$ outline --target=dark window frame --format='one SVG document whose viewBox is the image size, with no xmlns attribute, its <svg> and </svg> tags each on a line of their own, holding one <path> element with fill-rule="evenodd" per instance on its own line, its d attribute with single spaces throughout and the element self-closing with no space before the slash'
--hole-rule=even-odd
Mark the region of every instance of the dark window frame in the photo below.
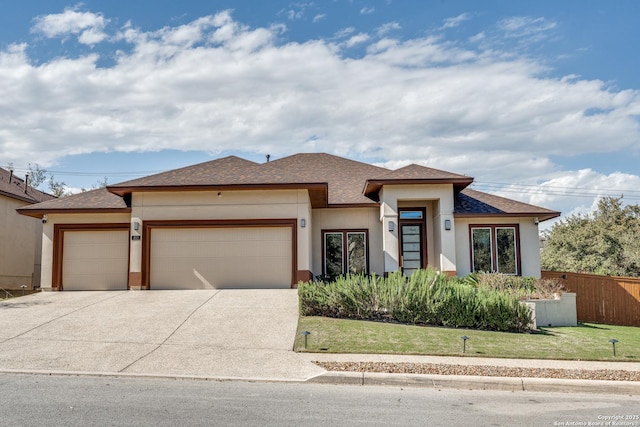
<svg viewBox="0 0 640 427">
<path fill-rule="evenodd" d="M 404 207 L 398 209 L 398 246 L 399 244 L 398 252 L 398 256 L 401 257 L 403 252 L 402 225 L 420 225 L 421 229 L 421 258 L 420 262 L 422 270 L 423 269 L 427 268 L 428 264 L 427 227 L 427 207 Z M 422 213 L 422 217 L 413 219 L 401 218 L 403 212 L 411 212 L 413 211 L 419 211 Z"/>
<path fill-rule="evenodd" d="M 369 274 L 369 229 L 321 229 L 322 245 L 322 275 L 328 277 L 326 261 L 327 260 L 326 253 L 326 234 L 342 234 L 342 257 L 343 262 L 342 267 L 342 275 L 347 274 L 349 269 L 348 262 L 348 235 L 352 233 L 363 233 L 365 240 L 365 270 L 364 274 Z"/>
<path fill-rule="evenodd" d="M 497 229 L 514 229 L 514 234 L 516 273 L 503 273 L 505 274 L 517 276 L 521 276 L 522 272 L 521 252 L 519 224 L 470 224 L 469 227 L 470 272 L 476 272 L 474 264 L 474 252 L 473 229 L 490 229 L 491 257 L 491 272 L 502 273 L 497 270 L 498 263 L 497 242 Z"/>
</svg>

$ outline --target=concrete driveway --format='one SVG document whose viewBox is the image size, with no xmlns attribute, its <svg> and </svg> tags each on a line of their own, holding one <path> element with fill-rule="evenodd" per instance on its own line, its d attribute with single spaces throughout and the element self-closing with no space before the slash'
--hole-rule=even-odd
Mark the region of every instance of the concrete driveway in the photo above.
<svg viewBox="0 0 640 427">
<path fill-rule="evenodd" d="M 298 317 L 297 294 L 295 290 L 195 290 L 191 291 L 173 291 L 49 292 L 35 294 L 0 303 L 0 371 L 28 371 L 124 374 L 277 380 L 304 380 L 324 372 L 305 357 L 292 352 Z"/>
</svg>

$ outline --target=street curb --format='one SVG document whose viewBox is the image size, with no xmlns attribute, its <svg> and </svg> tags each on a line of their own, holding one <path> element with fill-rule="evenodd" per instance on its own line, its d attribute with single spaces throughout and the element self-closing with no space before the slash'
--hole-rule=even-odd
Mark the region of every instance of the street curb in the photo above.
<svg viewBox="0 0 640 427">
<path fill-rule="evenodd" d="M 0 369 L 0 375 L 31 375 L 54 376 L 86 376 L 104 378 L 124 378 L 147 379 L 191 380 L 196 381 L 227 382 L 235 381 L 242 382 L 250 382 L 254 383 L 259 382 L 282 383 L 304 383 L 306 379 L 268 378 L 239 377 L 223 376 L 191 375 L 139 373 L 113 372 L 75 371 L 41 370 L 5 369 Z"/>
<path fill-rule="evenodd" d="M 492 390 L 506 391 L 551 392 L 574 393 L 635 395 L 640 395 L 640 382 L 628 381 L 584 380 L 537 378 L 496 377 L 417 374 L 399 374 L 360 372 L 329 372 L 307 380 L 307 382 L 314 383 L 347 385 L 378 385 L 443 389 Z"/>
</svg>

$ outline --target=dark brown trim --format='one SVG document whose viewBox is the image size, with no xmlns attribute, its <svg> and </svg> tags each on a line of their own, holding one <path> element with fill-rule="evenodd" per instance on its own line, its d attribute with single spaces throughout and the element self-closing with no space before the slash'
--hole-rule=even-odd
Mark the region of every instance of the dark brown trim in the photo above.
<svg viewBox="0 0 640 427">
<path fill-rule="evenodd" d="M 62 279 L 63 275 L 64 243 L 64 233 L 67 231 L 125 231 L 129 232 L 130 223 L 89 223 L 87 224 L 54 224 L 53 246 L 52 267 L 52 290 L 62 291 L 64 287 Z M 128 260 L 128 265 L 127 270 L 129 270 L 129 264 L 130 260 Z M 127 289 L 129 289 L 129 283 L 127 283 Z M 128 245 L 129 249 L 130 252 L 130 245 Z"/>
<path fill-rule="evenodd" d="M 413 208 L 409 207 L 398 208 L 398 229 L 399 256 L 401 260 L 403 256 L 402 225 L 419 225 L 420 227 L 422 245 L 421 254 L 421 268 L 425 269 L 428 265 L 427 224 L 427 212 L 426 207 L 417 207 Z M 422 219 L 400 219 L 401 213 L 408 211 L 422 211 Z"/>
<path fill-rule="evenodd" d="M 473 236 L 472 232 L 474 228 L 489 228 L 491 237 L 491 246 L 492 267 L 496 268 L 497 262 L 496 233 L 496 228 L 515 228 L 516 260 L 516 276 L 522 275 L 521 249 L 520 240 L 519 224 L 498 224 L 492 223 L 490 224 L 469 224 L 469 234 L 470 266 L 470 271 L 474 273 L 473 250 Z"/>
<path fill-rule="evenodd" d="M 375 179 L 367 180 L 363 189 L 363 194 L 373 200 L 378 201 L 378 194 L 381 188 L 386 185 L 409 185 L 432 184 L 451 184 L 459 190 L 461 190 L 465 188 L 473 182 L 473 178 L 469 177 L 451 177 L 449 178 L 435 178 L 431 179 L 427 178 L 421 179 Z"/>
<path fill-rule="evenodd" d="M 132 211 L 131 208 L 88 208 L 66 209 L 35 209 L 21 208 L 17 210 L 20 214 L 37 218 L 42 218 L 46 214 L 66 214 L 89 213 L 129 213 Z"/>
<path fill-rule="evenodd" d="M 322 273 L 325 277 L 327 275 L 326 268 L 326 258 L 325 235 L 332 233 L 342 233 L 343 249 L 343 270 L 344 270 L 348 270 L 347 261 L 347 257 L 348 253 L 347 246 L 348 233 L 365 233 L 365 273 L 369 274 L 370 269 L 369 262 L 369 229 L 321 229 L 321 251 Z M 344 271 L 343 271 L 342 275 L 347 273 Z"/>
<path fill-rule="evenodd" d="M 29 204 L 34 204 L 39 203 L 41 202 L 37 200 L 29 197 L 27 192 L 27 196 L 22 196 L 18 194 L 11 193 L 0 190 L 0 196 L 3 196 L 12 199 L 25 202 Z"/>
<path fill-rule="evenodd" d="M 304 189 L 308 190 L 310 200 L 312 207 L 317 208 L 326 207 L 328 202 L 328 183 L 273 183 L 235 184 L 201 185 L 159 185 L 155 186 L 151 185 L 147 186 L 107 186 L 107 190 L 112 193 L 122 196 L 136 192 L 167 192 L 190 191 L 234 191 L 263 190 Z"/>
<path fill-rule="evenodd" d="M 266 227 L 291 227 L 292 251 L 291 282 L 292 289 L 297 282 L 297 219 L 292 219 L 247 219 L 225 220 L 153 220 L 143 221 L 142 228 L 142 289 L 151 289 L 150 284 L 151 237 L 151 231 L 155 228 L 241 228 L 253 227 L 259 228 Z"/>
<path fill-rule="evenodd" d="M 129 277 L 128 288 L 138 290 L 142 289 L 142 273 L 140 272 L 129 272 Z"/>
<path fill-rule="evenodd" d="M 501 212 L 499 213 L 454 213 L 454 218 L 470 218 L 474 219 L 491 218 L 503 218 L 508 217 L 513 218 L 517 217 L 530 218 L 538 218 L 540 222 L 542 222 L 554 218 L 558 217 L 562 214 L 559 212 L 540 212 L 514 213 Z"/>
<path fill-rule="evenodd" d="M 296 275 L 296 282 L 295 286 L 297 287 L 297 283 L 310 281 L 313 279 L 313 275 L 311 271 L 307 270 L 297 270 Z"/>
<path fill-rule="evenodd" d="M 340 204 L 331 204 L 327 205 L 327 208 L 337 209 L 348 208 L 379 208 L 381 203 L 377 202 L 372 202 L 368 203 L 364 202 L 366 203 L 358 203 L 348 204 L 344 203 Z"/>
</svg>

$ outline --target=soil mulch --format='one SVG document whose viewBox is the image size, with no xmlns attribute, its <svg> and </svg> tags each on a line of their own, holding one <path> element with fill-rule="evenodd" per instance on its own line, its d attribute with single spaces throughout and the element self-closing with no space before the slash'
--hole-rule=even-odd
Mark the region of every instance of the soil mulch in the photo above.
<svg viewBox="0 0 640 427">
<path fill-rule="evenodd" d="M 640 381 L 640 371 L 634 371 L 601 369 L 599 370 L 577 369 L 526 368 L 495 366 L 459 365 L 424 363 L 400 363 L 378 362 L 322 362 L 316 361 L 315 364 L 329 371 L 354 372 L 390 373 L 405 374 L 426 374 L 472 376 L 545 378 L 591 380 L 628 381 Z"/>
</svg>

